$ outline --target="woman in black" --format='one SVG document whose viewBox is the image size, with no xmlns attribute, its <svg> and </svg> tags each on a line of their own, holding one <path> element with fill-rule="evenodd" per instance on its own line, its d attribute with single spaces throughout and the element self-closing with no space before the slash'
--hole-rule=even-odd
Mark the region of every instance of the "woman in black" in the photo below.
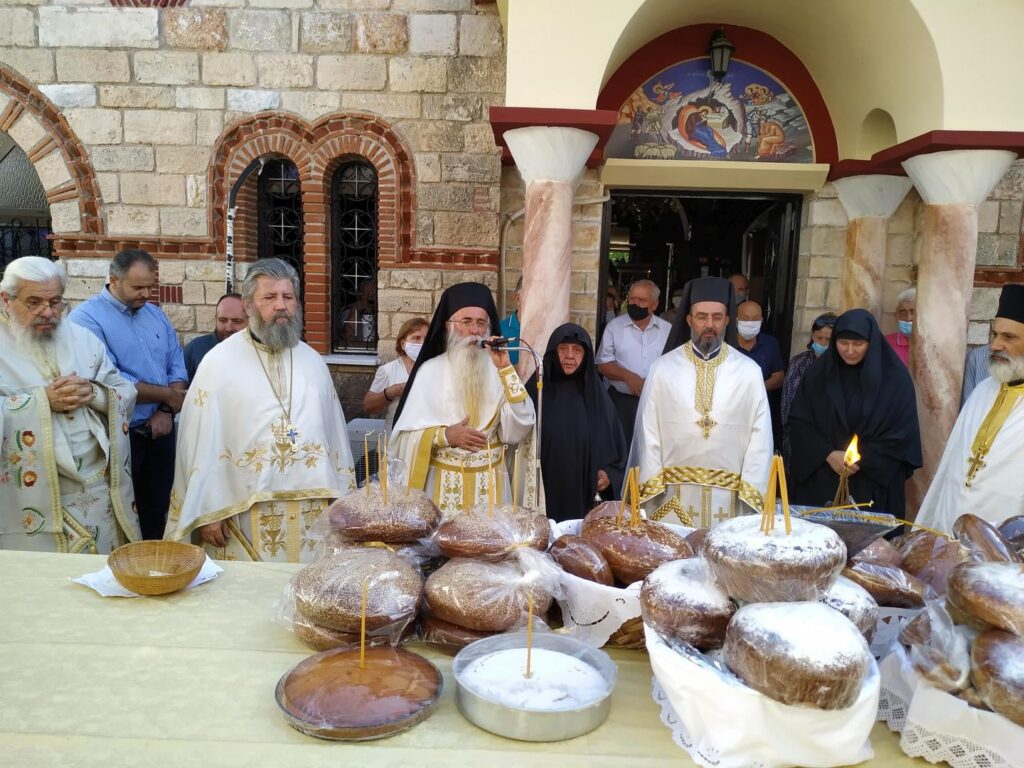
<svg viewBox="0 0 1024 768">
<path fill-rule="evenodd" d="M 791 406 L 788 424 L 792 457 L 789 468 L 791 501 L 817 506 L 830 503 L 837 489 L 845 451 L 854 435 L 859 436 L 860 461 L 850 468 L 850 494 L 856 502 L 874 501 L 872 510 L 905 517 L 905 481 L 923 464 L 914 387 L 907 369 L 885 339 L 872 315 L 864 309 L 849 310 L 838 318 L 828 350 L 806 372 Z"/>
<path fill-rule="evenodd" d="M 600 384 L 590 337 L 582 327 L 568 322 L 556 328 L 550 337 L 543 360 L 543 408 L 541 426 L 541 465 L 547 516 L 556 521 L 581 518 L 592 508 L 597 494 L 606 499 L 614 499 L 621 484 L 628 453 L 622 428 L 608 394 Z M 537 396 L 535 376 L 529 381 L 528 388 L 536 404 Z"/>
</svg>

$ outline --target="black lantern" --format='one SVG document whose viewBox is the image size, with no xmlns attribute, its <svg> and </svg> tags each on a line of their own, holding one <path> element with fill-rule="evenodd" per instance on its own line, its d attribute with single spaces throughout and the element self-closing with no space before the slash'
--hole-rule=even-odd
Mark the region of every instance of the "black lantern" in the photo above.
<svg viewBox="0 0 1024 768">
<path fill-rule="evenodd" d="M 711 72 L 715 79 L 722 79 L 727 73 L 732 53 L 736 47 L 729 41 L 722 29 L 718 29 L 713 34 L 711 38 L 708 51 L 711 61 Z"/>
</svg>

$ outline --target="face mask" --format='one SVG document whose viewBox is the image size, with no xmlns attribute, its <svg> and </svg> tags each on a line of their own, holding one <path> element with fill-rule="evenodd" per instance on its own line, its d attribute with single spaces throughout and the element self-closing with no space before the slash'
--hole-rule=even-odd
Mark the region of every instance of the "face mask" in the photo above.
<svg viewBox="0 0 1024 768">
<path fill-rule="evenodd" d="M 907 321 L 899 320 L 898 323 L 898 328 L 900 333 L 906 336 L 910 336 L 912 333 L 913 325 L 913 321 Z"/>
<path fill-rule="evenodd" d="M 816 356 L 821 356 L 828 349 L 828 345 L 822 345 L 816 342 L 812 341 L 811 347 Z"/>
<path fill-rule="evenodd" d="M 679 294 L 672 297 L 674 307 L 679 308 L 681 305 L 683 298 L 683 294 Z"/>
<path fill-rule="evenodd" d="M 415 361 L 422 349 L 423 345 L 422 343 L 408 342 L 404 342 L 404 349 L 406 354 L 411 360 Z"/>
<path fill-rule="evenodd" d="M 630 318 L 635 321 L 641 320 L 645 318 L 650 314 L 649 310 L 636 304 L 631 303 L 627 305 L 627 312 Z"/>
<path fill-rule="evenodd" d="M 615 310 L 606 310 L 605 317 L 605 321 L 608 322 L 615 318 L 616 314 Z"/>
<path fill-rule="evenodd" d="M 737 329 L 740 336 L 747 340 L 755 338 L 760 332 L 762 324 L 762 321 L 737 321 Z"/>
<path fill-rule="evenodd" d="M 746 301 L 747 301 L 748 297 L 748 293 L 741 293 L 737 292 L 736 297 L 737 305 Z"/>
</svg>

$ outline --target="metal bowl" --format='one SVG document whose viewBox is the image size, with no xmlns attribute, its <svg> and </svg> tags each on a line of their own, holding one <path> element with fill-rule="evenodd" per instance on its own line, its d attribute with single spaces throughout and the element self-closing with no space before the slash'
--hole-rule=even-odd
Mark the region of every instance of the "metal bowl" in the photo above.
<svg viewBox="0 0 1024 768">
<path fill-rule="evenodd" d="M 617 667 L 607 654 L 589 646 L 572 637 L 553 633 L 533 633 L 532 647 L 564 653 L 577 658 L 595 668 L 606 682 L 606 692 L 593 702 L 575 709 L 541 710 L 514 707 L 488 699 L 470 690 L 463 682 L 463 674 L 469 664 L 477 658 L 497 651 L 526 648 L 526 632 L 517 632 L 497 635 L 477 641 L 461 650 L 453 660 L 452 670 L 456 683 L 456 702 L 460 711 L 468 720 L 484 730 L 512 739 L 535 742 L 559 741 L 578 737 L 595 729 L 607 719 L 611 706 L 611 693 L 617 677 Z"/>
</svg>

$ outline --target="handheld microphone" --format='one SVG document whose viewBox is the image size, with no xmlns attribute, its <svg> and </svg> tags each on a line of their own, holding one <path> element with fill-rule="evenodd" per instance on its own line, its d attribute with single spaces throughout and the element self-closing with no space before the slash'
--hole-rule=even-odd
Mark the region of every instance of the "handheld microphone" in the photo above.
<svg viewBox="0 0 1024 768">
<path fill-rule="evenodd" d="M 499 349 L 507 345 L 512 342 L 516 341 L 516 337 L 497 337 L 493 339 L 481 339 L 476 342 L 476 346 L 479 348 L 485 348 L 489 347 L 493 349 Z"/>
</svg>

